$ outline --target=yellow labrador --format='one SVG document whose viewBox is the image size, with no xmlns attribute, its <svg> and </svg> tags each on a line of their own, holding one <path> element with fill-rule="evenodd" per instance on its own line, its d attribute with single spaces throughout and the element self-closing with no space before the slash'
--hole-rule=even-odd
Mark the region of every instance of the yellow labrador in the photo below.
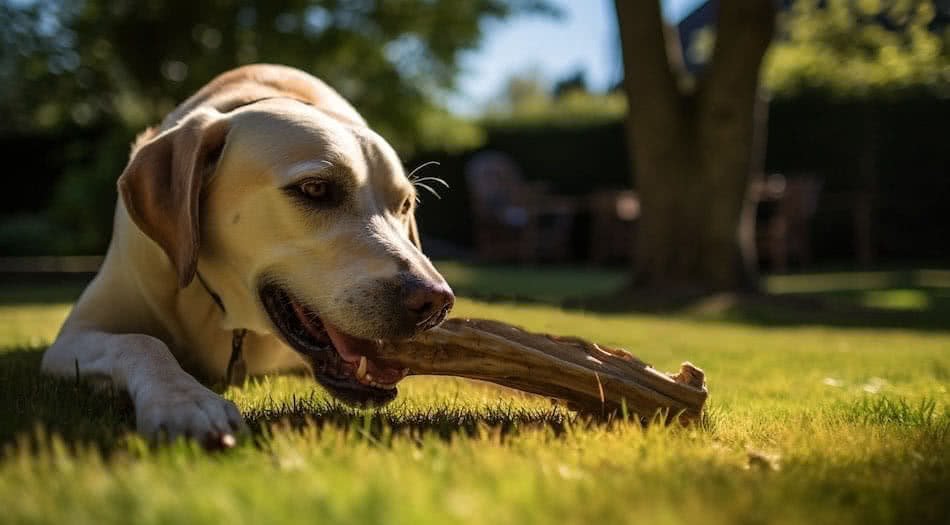
<svg viewBox="0 0 950 525">
<path fill-rule="evenodd" d="M 253 64 L 220 75 L 137 140 L 127 167 L 120 178 L 113 237 L 101 270 L 82 295 L 41 363 L 45 373 L 70 377 L 77 374 L 127 390 L 134 403 L 138 430 L 147 435 L 185 435 L 202 439 L 235 433 L 244 423 L 235 406 L 196 380 L 221 381 L 236 362 L 252 375 L 309 366 L 317 380 L 335 396 L 350 403 L 379 405 L 396 397 L 395 385 L 405 374 L 373 356 L 371 339 L 407 338 L 442 322 L 455 299 L 444 279 L 421 252 L 413 214 L 416 194 L 394 151 L 341 96 L 316 78 L 289 67 Z"/>
</svg>

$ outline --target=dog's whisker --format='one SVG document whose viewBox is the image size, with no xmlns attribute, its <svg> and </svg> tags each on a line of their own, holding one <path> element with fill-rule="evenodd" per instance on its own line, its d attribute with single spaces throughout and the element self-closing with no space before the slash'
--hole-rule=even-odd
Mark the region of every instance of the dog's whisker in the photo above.
<svg viewBox="0 0 950 525">
<path fill-rule="evenodd" d="M 417 181 L 413 183 L 415 186 L 424 188 L 425 189 L 435 196 L 436 198 L 441 200 L 441 197 L 438 192 L 431 187 L 423 183 Z"/>
<path fill-rule="evenodd" d="M 438 177 L 420 177 L 422 178 L 417 178 L 412 181 L 415 184 L 423 182 L 436 182 L 442 185 L 447 189 L 450 189 L 450 185 L 443 179 Z"/>
<path fill-rule="evenodd" d="M 441 195 L 429 184 L 439 184 L 448 190 L 451 186 L 442 178 L 432 176 L 418 177 L 417 174 L 423 168 L 433 165 L 440 166 L 441 164 L 436 161 L 428 161 L 415 168 L 409 173 L 407 177 L 415 188 L 422 188 L 441 200 Z M 421 198 L 417 191 L 415 199 L 416 203 L 421 203 Z"/>
<path fill-rule="evenodd" d="M 433 165 L 438 166 L 442 165 L 437 161 L 429 161 L 422 164 L 414 169 L 409 173 L 407 177 L 411 181 L 413 180 L 413 176 L 419 171 L 424 168 Z"/>
</svg>

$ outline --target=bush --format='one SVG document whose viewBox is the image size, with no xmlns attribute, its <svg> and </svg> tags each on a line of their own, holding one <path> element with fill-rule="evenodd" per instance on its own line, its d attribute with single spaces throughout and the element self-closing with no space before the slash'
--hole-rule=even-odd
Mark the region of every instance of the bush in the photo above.
<svg viewBox="0 0 950 525">
<path fill-rule="evenodd" d="M 129 149 L 133 134 L 123 129 L 106 135 L 97 144 L 90 144 L 80 141 L 70 144 L 67 157 L 74 160 L 65 169 L 53 192 L 47 215 L 52 223 L 57 226 L 57 244 L 63 247 L 70 253 L 95 254 L 104 253 L 111 236 L 113 215 L 117 196 L 116 181 L 127 161 Z"/>
<path fill-rule="evenodd" d="M 19 214 L 6 218 L 0 222 L 0 255 L 6 256 L 15 255 L 19 256 L 26 255 L 44 255 L 54 253 L 66 253 L 53 246 L 56 242 L 55 228 L 50 220 L 43 214 L 36 213 L 34 214 Z"/>
<path fill-rule="evenodd" d="M 118 127 L 112 132 L 67 133 L 61 136 L 19 137 L 0 141 L 0 149 L 14 158 L 33 158 L 35 153 L 31 149 L 42 149 L 34 156 L 37 160 L 28 172 L 23 169 L 21 177 L 11 177 L 10 194 L 4 202 L 5 215 L 0 222 L 0 255 L 39 255 L 102 254 L 110 241 L 116 193 L 115 183 L 126 162 L 133 132 Z"/>
</svg>

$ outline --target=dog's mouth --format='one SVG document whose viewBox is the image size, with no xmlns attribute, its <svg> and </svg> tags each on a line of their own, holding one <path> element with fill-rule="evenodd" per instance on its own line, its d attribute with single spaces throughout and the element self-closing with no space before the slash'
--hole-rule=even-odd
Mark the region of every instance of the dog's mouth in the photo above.
<svg viewBox="0 0 950 525">
<path fill-rule="evenodd" d="M 260 298 L 273 324 L 287 344 L 306 358 L 310 364 L 316 380 L 334 396 L 342 401 L 359 406 L 375 405 L 380 406 L 394 399 L 397 395 L 396 384 L 407 374 L 407 370 L 395 367 L 374 357 L 380 341 L 359 338 L 347 334 L 321 317 L 313 310 L 295 298 L 289 292 L 274 284 L 265 284 L 259 289 Z"/>
</svg>

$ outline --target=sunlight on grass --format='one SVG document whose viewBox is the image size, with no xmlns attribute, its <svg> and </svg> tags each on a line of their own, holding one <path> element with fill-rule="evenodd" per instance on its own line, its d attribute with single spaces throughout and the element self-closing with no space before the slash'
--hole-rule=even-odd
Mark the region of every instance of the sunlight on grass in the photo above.
<svg viewBox="0 0 950 525">
<path fill-rule="evenodd" d="M 897 290 L 879 290 L 863 292 L 860 302 L 864 306 L 871 308 L 876 308 L 896 310 L 925 310 L 931 307 L 931 301 L 927 294 L 919 290 L 895 289 Z"/>
<path fill-rule="evenodd" d="M 702 427 L 642 427 L 629 421 L 593 424 L 544 399 L 485 384 L 449 378 L 408 378 L 393 405 L 365 412 L 340 406 L 306 376 L 252 378 L 243 388 L 229 387 L 223 394 L 237 403 L 255 432 L 231 452 L 209 455 L 190 442 L 151 448 L 133 433 L 134 415 L 121 396 L 99 393 L 70 381 L 58 382 L 38 377 L 39 343 L 49 343 L 69 307 L 61 298 L 45 305 L 34 300 L 0 305 L 0 475 L 1 521 L 44 523 L 395 523 L 399 524 L 484 523 L 652 523 L 939 523 L 950 510 L 942 494 L 950 484 L 950 421 L 947 386 L 950 381 L 950 333 L 946 331 L 810 325 L 776 327 L 684 317 L 570 311 L 539 303 L 494 302 L 460 298 L 453 315 L 502 319 L 532 330 L 576 335 L 626 349 L 666 371 L 689 359 L 706 370 L 711 395 Z M 566 270 L 537 272 L 474 269 L 449 265 L 449 280 L 508 297 L 560 291 L 613 286 L 611 273 L 575 276 Z M 913 288 L 855 291 L 884 308 L 918 309 L 922 301 Z"/>
<path fill-rule="evenodd" d="M 54 304 L 48 305 L 0 306 L 0 347 L 33 346 L 48 345 L 53 341 L 62 323 L 68 314 L 71 307 L 71 304 Z"/>
<path fill-rule="evenodd" d="M 810 293 L 849 290 L 864 290 L 872 288 L 885 288 L 894 284 L 896 278 L 892 272 L 840 272 L 836 273 L 793 275 L 772 275 L 766 281 L 767 290 L 773 293 Z"/>
<path fill-rule="evenodd" d="M 771 275 L 766 280 L 766 289 L 772 293 L 823 293 L 852 290 L 886 289 L 900 287 L 950 288 L 950 271 L 940 270 L 914 270 L 909 271 L 847 272 L 836 272 L 812 274 Z"/>
</svg>

